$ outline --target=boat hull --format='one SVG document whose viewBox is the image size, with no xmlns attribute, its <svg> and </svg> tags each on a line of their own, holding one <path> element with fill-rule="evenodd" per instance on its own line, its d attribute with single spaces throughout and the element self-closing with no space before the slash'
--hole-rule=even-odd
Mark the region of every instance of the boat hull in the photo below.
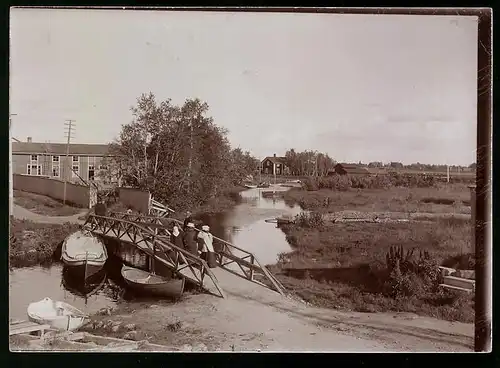
<svg viewBox="0 0 500 368">
<path fill-rule="evenodd" d="M 75 233 L 66 238 L 61 249 L 61 261 L 69 268 L 68 272 L 72 274 L 75 277 L 79 277 L 85 280 L 91 277 L 100 271 L 104 266 L 108 258 L 106 246 L 93 235 L 85 236 L 79 238 L 75 237 Z M 93 243 L 92 246 L 91 251 L 80 244 L 76 244 L 72 242 L 72 238 L 78 241 L 82 238 L 87 239 Z"/>
<path fill-rule="evenodd" d="M 85 313 L 66 303 L 53 301 L 49 298 L 46 298 L 38 302 L 32 303 L 28 306 L 27 313 L 28 319 L 33 322 L 40 324 L 47 324 L 52 328 L 65 331 L 73 331 L 78 329 L 87 323 L 90 319 Z"/>
<path fill-rule="evenodd" d="M 105 262 L 96 263 L 86 262 L 68 262 L 63 259 L 63 263 L 65 264 L 67 270 L 66 272 L 71 275 L 71 277 L 79 279 L 84 281 L 94 277 L 102 271 L 104 266 Z"/>
<path fill-rule="evenodd" d="M 181 297 L 183 293 L 185 284 L 185 279 L 170 279 L 168 280 L 141 270 L 126 266 L 123 266 L 121 273 L 126 285 L 135 292 L 143 294 L 174 299 L 177 299 Z M 150 275 L 158 279 L 162 279 L 161 281 L 153 283 L 148 283 L 144 280 Z M 142 279 L 137 278 L 139 275 Z"/>
<path fill-rule="evenodd" d="M 106 273 L 103 268 L 95 273 L 84 280 L 80 275 L 76 275 L 76 276 L 72 274 L 72 268 L 65 266 L 62 272 L 62 281 L 64 288 L 73 294 L 85 298 L 87 298 L 99 291 L 106 281 Z"/>
</svg>

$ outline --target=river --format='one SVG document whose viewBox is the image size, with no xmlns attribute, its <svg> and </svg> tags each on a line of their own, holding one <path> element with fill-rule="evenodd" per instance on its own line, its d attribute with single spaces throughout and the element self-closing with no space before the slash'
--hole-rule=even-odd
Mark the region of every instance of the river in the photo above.
<svg viewBox="0 0 500 368">
<path fill-rule="evenodd" d="M 84 286 L 75 282 L 64 272 L 63 265 L 56 261 L 50 265 L 15 269 L 9 272 L 9 318 L 14 319 L 27 319 L 26 310 L 29 303 L 48 297 L 66 302 L 88 313 L 94 313 L 103 308 L 112 307 L 116 304 L 123 286 L 118 275 L 121 267 L 121 260 L 110 255 L 103 272 L 95 277 L 92 284 Z M 286 240 L 284 233 L 273 224 L 265 221 L 283 214 L 296 215 L 301 211 L 299 206 L 285 203 L 282 198 L 266 198 L 262 196 L 262 189 L 249 189 L 241 192 L 241 202 L 230 210 L 222 213 L 207 215 L 201 215 L 196 219 L 210 225 L 212 234 L 253 253 L 263 265 L 275 263 L 278 254 L 289 251 L 290 247 Z M 140 267 L 146 265 L 146 257 L 134 249 L 128 249 L 121 252 L 120 256 L 129 263 Z"/>
</svg>

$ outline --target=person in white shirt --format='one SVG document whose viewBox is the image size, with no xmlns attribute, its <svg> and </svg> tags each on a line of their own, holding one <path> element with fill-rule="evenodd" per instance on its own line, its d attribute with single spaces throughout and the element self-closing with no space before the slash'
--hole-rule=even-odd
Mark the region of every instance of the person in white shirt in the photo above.
<svg viewBox="0 0 500 368">
<path fill-rule="evenodd" d="M 217 266 L 216 258 L 213 246 L 213 236 L 210 232 L 210 229 L 208 225 L 203 225 L 202 230 L 198 234 L 198 239 L 200 240 L 201 252 L 201 258 L 205 260 L 210 268 L 216 268 Z"/>
</svg>

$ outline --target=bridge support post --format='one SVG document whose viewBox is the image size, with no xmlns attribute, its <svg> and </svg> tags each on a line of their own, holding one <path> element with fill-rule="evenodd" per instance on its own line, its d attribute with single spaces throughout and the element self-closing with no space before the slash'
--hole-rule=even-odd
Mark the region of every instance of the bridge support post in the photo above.
<svg viewBox="0 0 500 368">
<path fill-rule="evenodd" d="M 253 281 L 254 279 L 254 269 L 252 268 L 250 268 L 250 280 Z M 250 258 L 250 262 L 253 266 L 254 264 L 254 255 L 252 254 Z"/>
</svg>

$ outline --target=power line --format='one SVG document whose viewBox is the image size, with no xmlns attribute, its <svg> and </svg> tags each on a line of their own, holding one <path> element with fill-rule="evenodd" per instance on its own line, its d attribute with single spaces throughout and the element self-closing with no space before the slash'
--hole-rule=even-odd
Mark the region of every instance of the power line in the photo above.
<svg viewBox="0 0 500 368">
<path fill-rule="evenodd" d="M 67 139 L 66 156 L 66 165 L 71 165 L 69 161 L 69 154 L 70 142 L 71 138 L 75 138 L 71 134 L 75 124 L 75 120 L 71 119 L 67 119 L 64 124 L 67 128 L 67 131 L 65 131 Z M 64 186 L 63 203 L 64 204 L 66 203 L 67 183 L 67 172 L 68 172 L 65 168 L 63 171 L 64 182 Z M 64 167 L 65 165 L 63 165 L 63 169 Z M 72 168 L 71 166 L 71 170 L 72 172 Z"/>
</svg>

